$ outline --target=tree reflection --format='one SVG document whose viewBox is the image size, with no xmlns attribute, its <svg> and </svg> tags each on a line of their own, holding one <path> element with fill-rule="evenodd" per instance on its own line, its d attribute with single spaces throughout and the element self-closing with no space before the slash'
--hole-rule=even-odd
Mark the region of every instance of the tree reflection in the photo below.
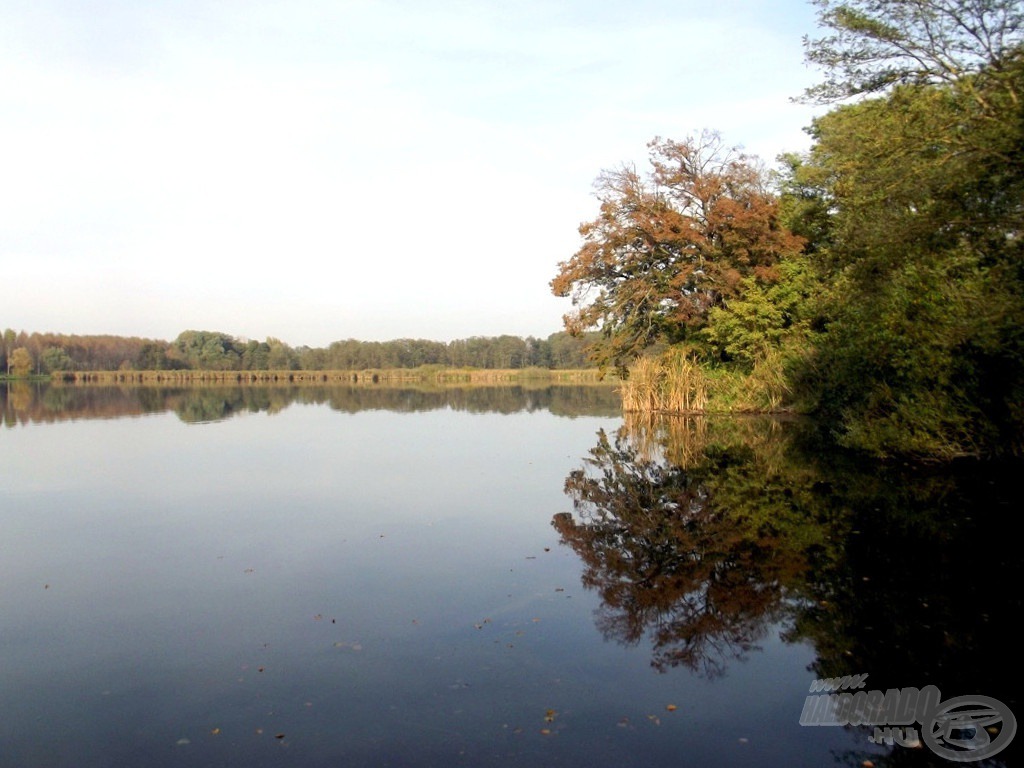
<svg viewBox="0 0 1024 768">
<path fill-rule="evenodd" d="M 601 431 L 582 467 L 568 474 L 564 485 L 575 511 L 554 516 L 553 527 L 582 560 L 582 582 L 602 598 L 595 623 L 605 637 L 630 645 L 650 642 L 652 666 L 662 672 L 677 666 L 711 678 L 724 674 L 730 663 L 754 651 L 769 635 L 815 648 L 807 680 L 868 673 L 871 690 L 936 685 L 945 698 L 974 694 L 996 697 L 1020 716 L 1019 690 L 1009 672 L 1015 662 L 1019 635 L 1012 620 L 1021 610 L 1022 561 L 1015 538 L 1002 533 L 1024 494 L 1024 473 L 1019 462 L 1000 465 L 970 463 L 928 467 L 863 464 L 851 455 L 820 452 L 802 422 L 672 417 L 642 421 L 628 420 L 613 437 Z M 894 747 L 891 755 L 868 754 L 868 728 L 859 737 L 866 748 L 836 758 L 843 763 L 929 764 L 931 752 Z"/>
<path fill-rule="evenodd" d="M 596 623 L 605 636 L 632 645 L 649 636 L 653 649 L 652 666 L 661 671 L 680 665 L 712 678 L 723 674 L 729 661 L 742 658 L 766 635 L 767 627 L 785 616 L 786 606 L 807 567 L 807 554 L 800 543 L 808 540 L 807 534 L 791 538 L 783 528 L 787 515 L 772 520 L 751 512 L 741 496 L 755 489 L 728 469 L 733 457 L 722 454 L 715 460 L 687 468 L 650 456 L 650 442 L 627 426 L 611 440 L 603 430 L 583 469 L 573 471 L 566 480 L 565 491 L 573 500 L 576 515 L 557 514 L 553 522 L 563 541 L 574 549 L 584 562 L 583 584 L 599 592 L 603 602 Z M 723 472 L 733 480 L 733 493 L 725 495 L 715 477 Z"/>
<path fill-rule="evenodd" d="M 0 386 L 0 424 L 51 422 L 73 419 L 102 419 L 172 411 L 186 424 L 219 421 L 247 413 L 260 412 L 276 413 L 294 404 L 326 404 L 330 409 L 350 414 L 368 410 L 419 412 L 448 409 L 473 413 L 514 413 L 546 410 L 558 416 L 575 417 L 585 415 L 617 416 L 620 412 L 619 398 L 613 387 L 606 384 L 522 385 L 399 386 L 386 384 L 356 385 L 233 383 L 185 385 L 112 385 L 14 382 Z"/>
</svg>

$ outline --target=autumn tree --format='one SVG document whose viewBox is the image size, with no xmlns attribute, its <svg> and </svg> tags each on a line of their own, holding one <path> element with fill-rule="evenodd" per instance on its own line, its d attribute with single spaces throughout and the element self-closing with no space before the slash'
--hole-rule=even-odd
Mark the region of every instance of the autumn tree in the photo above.
<svg viewBox="0 0 1024 768">
<path fill-rule="evenodd" d="M 8 365 L 9 373 L 16 377 L 26 377 L 31 373 L 34 364 L 31 353 L 24 346 L 19 346 L 12 351 L 8 356 Z"/>
<path fill-rule="evenodd" d="M 778 224 L 778 200 L 769 187 L 766 171 L 756 159 L 724 144 L 718 133 L 706 131 L 682 141 L 655 138 L 649 145 L 650 169 L 643 175 L 630 165 L 601 173 L 595 184 L 600 207 L 598 217 L 579 226 L 583 244 L 573 257 L 559 264 L 559 272 L 550 284 L 555 296 L 571 297 L 575 310 L 564 317 L 566 329 L 573 333 L 599 328 L 602 335 L 593 350 L 594 360 L 602 367 L 613 365 L 622 369 L 639 353 L 658 342 L 677 343 L 704 324 L 709 311 L 735 297 L 745 276 L 767 281 L 775 279 L 775 266 L 783 255 L 799 250 L 802 242 Z"/>
</svg>

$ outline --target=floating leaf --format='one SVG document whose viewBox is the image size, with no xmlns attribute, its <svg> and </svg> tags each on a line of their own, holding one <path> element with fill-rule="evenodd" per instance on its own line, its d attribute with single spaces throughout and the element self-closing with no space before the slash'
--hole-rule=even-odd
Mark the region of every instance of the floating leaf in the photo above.
<svg viewBox="0 0 1024 768">
<path fill-rule="evenodd" d="M 666 705 L 666 710 L 669 711 L 675 711 L 679 708 L 675 705 L 673 704 L 670 704 Z"/>
<path fill-rule="evenodd" d="M 219 727 L 211 730 L 211 735 L 216 735 L 220 734 L 221 730 Z"/>
</svg>

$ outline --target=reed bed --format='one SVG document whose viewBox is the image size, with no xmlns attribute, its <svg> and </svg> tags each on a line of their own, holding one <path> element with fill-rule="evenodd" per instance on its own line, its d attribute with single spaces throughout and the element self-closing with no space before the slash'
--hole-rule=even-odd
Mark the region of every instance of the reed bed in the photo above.
<svg viewBox="0 0 1024 768">
<path fill-rule="evenodd" d="M 291 370 L 267 371 L 152 370 L 80 371 L 55 373 L 51 379 L 56 382 L 106 384 L 150 384 L 173 385 L 200 384 L 363 384 L 367 385 L 380 384 L 511 384 L 528 382 L 575 383 L 592 383 L 601 380 L 598 370 L 556 370 L 537 368 L 515 369 L 448 369 L 437 366 L 425 366 L 417 369 L 391 369 L 295 371 Z"/>
<path fill-rule="evenodd" d="M 620 388 L 624 412 L 637 412 L 683 414 L 720 413 L 772 413 L 787 412 L 791 393 L 785 372 L 785 360 L 777 353 L 765 355 L 755 363 L 750 371 L 702 363 L 689 351 L 672 349 L 657 357 L 640 357 L 629 367 L 629 375 Z"/>
<path fill-rule="evenodd" d="M 624 412 L 682 413 L 704 413 L 708 406 L 709 387 L 708 378 L 704 370 L 695 359 L 685 352 L 671 351 L 657 358 L 638 358 L 629 370 L 629 376 L 621 389 Z"/>
</svg>

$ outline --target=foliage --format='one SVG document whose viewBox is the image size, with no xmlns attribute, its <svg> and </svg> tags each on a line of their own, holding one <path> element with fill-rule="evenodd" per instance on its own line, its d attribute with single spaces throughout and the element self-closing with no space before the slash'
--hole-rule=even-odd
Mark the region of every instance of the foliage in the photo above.
<svg viewBox="0 0 1024 768">
<path fill-rule="evenodd" d="M 823 103 L 858 97 L 816 119 L 809 130 L 814 142 L 808 154 L 783 156 L 778 199 L 764 197 L 770 216 L 745 232 L 749 242 L 787 243 L 769 259 L 750 259 L 745 273 L 712 236 L 699 247 L 679 236 L 673 215 L 687 222 L 695 209 L 676 206 L 670 182 L 682 180 L 681 189 L 700 188 L 701 175 L 669 177 L 663 152 L 690 144 L 655 143 L 654 173 L 646 180 L 627 170 L 604 177 L 602 217 L 583 228 L 584 248 L 562 270 L 554 286 L 579 301 L 595 286 L 599 296 L 570 319 L 570 324 L 603 326 L 605 358 L 632 363 L 639 380 L 624 386 L 625 405 L 646 410 L 694 411 L 693 383 L 698 381 L 705 410 L 794 408 L 815 413 L 838 443 L 877 456 L 937 459 L 1024 452 L 1024 58 L 1024 10 L 1019 2 L 931 0 L 814 0 L 825 35 L 806 42 L 808 60 L 825 68 L 825 80 L 805 97 Z M 715 255 L 714 293 L 690 280 L 694 253 Z M 701 168 L 718 180 L 723 174 L 713 157 Z"/>
<path fill-rule="evenodd" d="M 952 84 L 971 74 L 983 73 L 997 78 L 1006 62 L 1006 53 L 1024 42 L 1024 9 L 1017 0 L 875 0 L 811 0 L 819 10 L 819 24 L 831 33 L 817 39 L 804 38 L 807 60 L 822 67 L 825 73 L 824 82 L 807 90 L 806 97 L 823 102 L 840 100 L 860 94 L 880 92 L 896 85 Z"/>
<path fill-rule="evenodd" d="M 817 398 L 819 414 L 834 423 L 840 442 L 882 456 L 901 454 L 935 458 L 1020 451 L 1024 445 L 1024 417 L 1020 405 L 1024 391 L 1024 264 L 1020 234 L 1024 221 L 1024 128 L 1021 107 L 1008 96 L 1024 79 L 1020 62 L 1002 65 L 999 82 L 972 75 L 950 85 L 903 86 L 882 97 L 835 109 L 814 123 L 815 144 L 806 162 L 821 181 L 820 195 L 830 208 L 830 235 L 818 255 L 827 272 L 828 332 L 816 337 L 816 360 L 800 374 L 800 390 Z M 1007 89 L 1011 72 L 1018 83 Z"/>
<path fill-rule="evenodd" d="M 820 297 L 821 278 L 811 260 L 795 255 L 780 262 L 777 268 L 778 279 L 770 283 L 745 277 L 736 298 L 726 305 L 712 309 L 702 336 L 708 347 L 722 359 L 739 361 L 749 368 L 784 346 L 791 351 L 805 346 L 820 312 L 817 301 Z"/>
<path fill-rule="evenodd" d="M 579 226 L 584 243 L 572 258 L 562 263 L 550 286 L 556 295 L 571 298 L 576 310 L 565 317 L 566 328 L 573 333 L 599 327 L 602 339 L 594 346 L 594 359 L 602 368 L 611 365 L 623 369 L 634 356 L 660 342 L 677 343 L 705 324 L 709 310 L 723 305 L 738 294 L 743 279 L 774 280 L 774 266 L 784 254 L 799 250 L 800 240 L 778 225 L 778 201 L 768 188 L 767 175 L 756 160 L 724 145 L 718 133 L 706 132 L 681 142 L 656 138 L 649 145 L 651 170 L 643 176 L 630 166 L 602 173 L 595 184 L 600 205 L 598 218 Z"/>
<path fill-rule="evenodd" d="M 44 371 L 48 373 L 52 373 L 56 371 L 65 371 L 73 369 L 73 362 L 71 358 L 62 347 L 51 346 L 43 350 L 40 357 L 41 366 Z"/>
<path fill-rule="evenodd" d="M 38 367 L 46 371 L 109 371 L 116 370 L 159 371 L 171 370 L 256 371 L 409 369 L 432 365 L 450 368 L 521 369 L 532 367 L 546 369 L 580 369 L 590 367 L 586 351 L 593 335 L 573 336 L 565 332 L 554 333 L 544 339 L 506 335 L 495 337 L 474 337 L 446 342 L 418 339 L 400 339 L 382 342 L 350 339 L 332 343 L 327 348 L 293 347 L 271 336 L 263 342 L 238 338 L 222 332 L 189 330 L 183 332 L 172 342 L 131 337 L 28 333 L 7 329 L 0 338 L 0 359 L 5 371 L 10 355 L 16 347 L 25 347 L 31 358 L 30 369 Z"/>
<path fill-rule="evenodd" d="M 10 354 L 7 361 L 10 374 L 16 377 L 26 377 L 32 372 L 33 366 L 32 356 L 25 347 L 16 347 Z"/>
</svg>

